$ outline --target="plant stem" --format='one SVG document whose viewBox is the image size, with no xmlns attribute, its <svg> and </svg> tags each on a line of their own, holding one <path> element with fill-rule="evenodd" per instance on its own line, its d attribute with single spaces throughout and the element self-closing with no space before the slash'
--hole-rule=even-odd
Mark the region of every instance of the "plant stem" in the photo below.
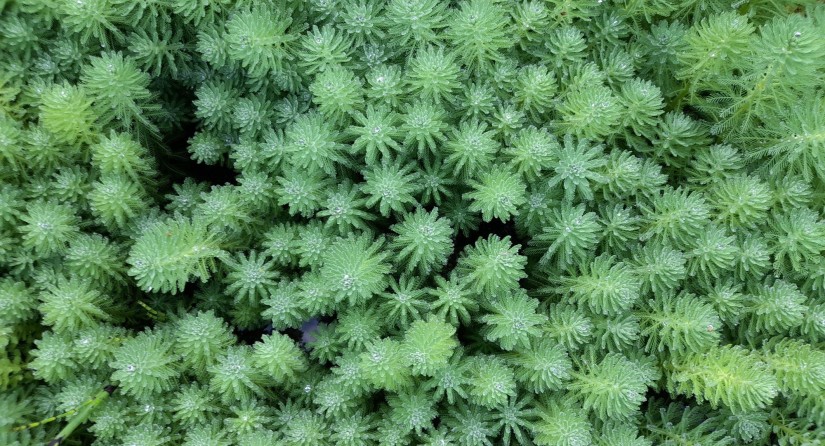
<svg viewBox="0 0 825 446">
<path fill-rule="evenodd" d="M 56 446 L 62 444 L 71 433 L 87 420 L 94 408 L 106 400 L 116 388 L 116 386 L 109 385 L 96 394 L 91 403 L 82 408 L 57 435 L 57 436 L 47 443 L 47 446 Z"/>
</svg>

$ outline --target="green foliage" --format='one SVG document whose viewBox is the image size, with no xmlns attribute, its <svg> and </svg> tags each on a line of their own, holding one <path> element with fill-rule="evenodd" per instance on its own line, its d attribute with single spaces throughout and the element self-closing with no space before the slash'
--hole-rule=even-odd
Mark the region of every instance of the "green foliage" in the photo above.
<svg viewBox="0 0 825 446">
<path fill-rule="evenodd" d="M 347 348 L 358 352 L 363 351 L 366 344 L 379 339 L 381 332 L 382 325 L 377 313 L 374 310 L 359 306 L 351 308 L 339 315 L 338 323 L 335 330 L 339 337 L 340 341 L 345 342 Z"/>
<path fill-rule="evenodd" d="M 426 298 L 427 290 L 420 287 L 420 281 L 412 279 L 403 274 L 399 280 L 392 280 L 389 285 L 389 290 L 380 295 L 384 300 L 380 303 L 379 310 L 383 318 L 387 321 L 388 325 L 405 327 L 411 322 L 422 318 L 422 314 L 429 310 L 430 305 Z"/>
<path fill-rule="evenodd" d="M 326 199 L 323 203 L 322 208 L 316 215 L 319 217 L 326 217 L 325 226 L 330 227 L 335 226 L 339 233 L 346 234 L 355 229 L 363 230 L 368 228 L 367 222 L 376 218 L 361 208 L 366 207 L 367 199 L 363 197 L 362 190 L 349 182 L 345 182 L 338 185 L 337 189 L 328 191 Z"/>
<path fill-rule="evenodd" d="M 513 350 L 516 346 L 530 348 L 530 339 L 541 335 L 540 326 L 547 322 L 547 316 L 537 313 L 538 301 L 527 296 L 520 288 L 511 295 L 503 294 L 493 297 L 488 305 L 490 312 L 480 319 L 486 325 L 482 332 L 486 340 L 497 343 L 503 350 Z"/>
<path fill-rule="evenodd" d="M 779 390 L 786 395 L 819 395 L 825 387 L 825 353 L 803 342 L 795 340 L 783 340 L 776 343 L 766 355 L 766 362 L 776 376 Z"/>
<path fill-rule="evenodd" d="M 501 50 L 510 47 L 512 43 L 512 35 L 510 31 L 510 24 L 504 7 L 494 0 L 468 0 L 460 3 L 447 26 L 446 37 L 452 42 L 454 50 L 467 68 L 482 71 L 488 68 L 490 64 L 501 60 Z"/>
<path fill-rule="evenodd" d="M 225 292 L 237 302 L 247 301 L 252 302 L 257 302 L 266 294 L 269 288 L 275 285 L 275 280 L 278 275 L 274 268 L 274 262 L 260 255 L 256 251 L 252 251 L 247 255 L 239 253 L 236 258 L 228 258 L 224 262 L 228 270 L 225 280 L 227 284 Z"/>
<path fill-rule="evenodd" d="M 535 423 L 535 434 L 534 441 L 541 446 L 558 446 L 588 445 L 592 443 L 591 426 L 582 412 L 563 406 L 551 401 L 547 408 L 542 408 L 540 412 L 541 419 Z"/>
<path fill-rule="evenodd" d="M 350 57 L 346 54 L 350 43 L 341 36 L 337 34 L 335 29 L 329 26 L 324 26 L 320 29 L 315 25 L 310 32 L 303 36 L 300 42 L 302 55 L 299 64 L 308 74 L 312 74 L 318 71 L 323 71 L 335 65 L 342 65 L 349 61 Z"/>
<path fill-rule="evenodd" d="M 147 200 L 140 185 L 125 177 L 118 177 L 104 176 L 101 180 L 92 184 L 92 190 L 88 196 L 92 213 L 107 227 L 118 228 L 124 228 L 138 215 L 138 211 L 146 207 Z"/>
<path fill-rule="evenodd" d="M 635 271 L 641 280 L 641 288 L 644 293 L 652 292 L 656 295 L 661 295 L 675 288 L 686 276 L 686 261 L 685 254 L 666 245 L 647 244 L 638 252 L 634 254 Z"/>
<path fill-rule="evenodd" d="M 239 131 L 240 136 L 248 137 L 253 136 L 259 133 L 263 130 L 263 126 L 271 120 L 271 105 L 268 101 L 257 98 L 239 98 L 234 103 L 232 107 L 232 114 L 231 118 L 233 127 Z"/>
<path fill-rule="evenodd" d="M 224 157 L 225 153 L 228 149 L 228 146 L 216 136 L 210 133 L 198 133 L 189 140 L 189 145 L 187 149 L 193 160 L 199 163 L 210 164 L 216 164 Z"/>
<path fill-rule="evenodd" d="M 244 403 L 249 401 L 255 396 L 261 396 L 264 392 L 263 385 L 266 380 L 265 375 L 261 371 L 254 367 L 254 361 L 251 348 L 247 346 L 230 346 L 224 352 L 208 370 L 211 377 L 209 384 L 210 389 L 225 403 L 229 403 L 237 401 Z"/>
<path fill-rule="evenodd" d="M 518 288 L 518 281 L 526 276 L 524 270 L 527 258 L 519 254 L 520 245 L 512 245 L 509 236 L 502 238 L 494 235 L 485 239 L 481 239 L 472 247 L 468 247 L 459 259 L 456 271 L 461 275 L 463 280 L 468 281 L 475 292 L 487 295 L 493 295 Z"/>
<path fill-rule="evenodd" d="M 765 141 L 753 155 L 755 157 L 765 157 L 767 162 L 765 168 L 773 175 L 785 170 L 802 175 L 807 180 L 815 178 L 823 179 L 825 172 L 818 161 L 825 146 L 825 140 L 822 136 L 825 123 L 822 119 L 825 97 L 819 97 L 809 101 L 793 104 L 790 110 L 782 115 L 784 119 L 766 119 L 763 127 L 756 130 L 758 137 Z"/>
<path fill-rule="evenodd" d="M 336 240 L 323 255 L 323 266 L 320 271 L 322 277 L 330 288 L 336 301 L 348 300 L 351 305 L 368 300 L 374 295 L 382 292 L 387 285 L 387 275 L 389 268 L 384 262 L 388 254 L 379 252 L 383 244 L 383 240 L 374 241 L 368 237 L 362 236 Z"/>
<path fill-rule="evenodd" d="M 490 444 L 490 439 L 495 433 L 492 417 L 487 412 L 477 406 L 465 405 L 460 405 L 457 407 L 451 407 L 448 411 L 448 415 L 445 419 L 445 425 L 449 431 L 453 432 L 451 436 L 457 444 L 464 446 L 483 445 Z"/>
<path fill-rule="evenodd" d="M 548 264 L 551 259 L 555 259 L 555 265 L 560 269 L 564 269 L 577 263 L 585 261 L 592 253 L 591 249 L 598 243 L 601 228 L 594 212 L 587 212 L 584 204 L 573 207 L 565 203 L 558 207 L 553 209 L 542 232 L 533 238 L 532 242 L 534 250 L 542 253 L 539 263 Z"/>
<path fill-rule="evenodd" d="M 40 95 L 40 113 L 39 120 L 44 129 L 59 141 L 71 144 L 90 142 L 93 136 L 98 116 L 92 108 L 92 101 L 83 87 L 65 83 L 60 85 L 56 84 L 51 86 Z M 9 155 L 5 153 L 4 157 L 8 159 Z"/>
<path fill-rule="evenodd" d="M 825 441 L 825 260 L 825 7 L 813 0 L 725 2 L 718 0 L 385 0 L 0 0 L 0 382 L 0 444 L 189 445 L 287 446 L 700 445 L 814 445 Z"/>
<path fill-rule="evenodd" d="M 642 334 L 647 336 L 646 351 L 662 351 L 666 349 L 671 353 L 675 355 L 692 352 L 697 353 L 704 352 L 718 344 L 721 321 L 712 307 L 689 294 L 683 294 L 676 296 L 668 296 L 647 302 L 649 307 L 639 313 L 643 329 Z"/>
<path fill-rule="evenodd" d="M 679 248 L 689 246 L 699 236 L 709 217 L 710 209 L 703 196 L 697 192 L 692 192 L 682 189 L 668 189 L 652 199 L 650 205 L 645 204 L 641 208 L 646 228 L 642 235 L 643 239 L 652 239 L 658 243 L 670 243 Z"/>
<path fill-rule="evenodd" d="M 171 389 L 180 371 L 176 367 L 177 358 L 171 352 L 172 345 L 163 332 L 141 332 L 136 337 L 127 339 L 115 350 L 113 358 L 109 365 L 113 370 L 112 379 L 116 380 L 123 392 L 141 399 L 147 400 Z"/>
<path fill-rule="evenodd" d="M 676 166 L 683 164 L 685 159 L 697 148 L 708 143 L 707 133 L 700 123 L 692 119 L 686 114 L 679 112 L 670 112 L 665 114 L 656 131 L 657 135 L 653 140 L 653 153 L 664 160 L 666 164 Z"/>
<path fill-rule="evenodd" d="M 676 393 L 694 396 L 699 401 L 707 401 L 715 408 L 721 403 L 736 412 L 746 412 L 764 408 L 777 395 L 777 379 L 755 353 L 750 352 L 739 346 L 716 347 L 701 353 L 693 353 L 675 361 L 672 370 L 668 375 L 668 389 Z"/>
<path fill-rule="evenodd" d="M 650 372 L 644 372 L 644 366 L 617 354 L 609 354 L 598 363 L 592 364 L 585 368 L 586 372 L 576 374 L 572 383 L 567 386 L 574 398 L 580 400 L 584 410 L 593 410 L 601 419 L 626 420 L 634 416 L 644 399 L 648 386 L 652 385 L 654 380 L 649 379 Z"/>
<path fill-rule="evenodd" d="M 405 264 L 408 272 L 415 270 L 422 272 L 437 271 L 443 267 L 443 262 L 453 250 L 452 231 L 449 218 L 439 217 L 437 207 L 428 213 L 421 208 L 419 208 L 413 213 L 408 213 L 405 219 L 391 228 L 397 235 L 389 245 L 397 251 L 396 258 L 401 264 Z"/>
<path fill-rule="evenodd" d="M 658 117 L 663 113 L 664 104 L 660 88 L 649 81 L 635 78 L 623 84 L 619 98 L 623 106 L 627 107 L 627 114 L 622 121 L 622 125 L 631 129 L 636 136 L 642 136 L 648 138 L 652 138 Z"/>
<path fill-rule="evenodd" d="M 311 215 L 321 207 L 321 203 L 323 199 L 323 192 L 326 185 L 321 172 L 313 171 L 307 172 L 299 168 L 291 168 L 284 171 L 282 176 L 278 176 L 276 179 L 278 183 L 275 193 L 278 198 L 278 204 L 282 206 L 287 206 L 290 215 Z"/>
<path fill-rule="evenodd" d="M 446 139 L 444 133 L 449 126 L 445 123 L 446 111 L 428 101 L 420 100 L 411 104 L 401 120 L 403 120 L 400 129 L 404 136 L 404 145 L 410 145 L 415 141 L 419 156 L 428 152 L 437 153 L 437 148 L 439 143 L 443 143 Z"/>
<path fill-rule="evenodd" d="M 808 308 L 805 304 L 806 296 L 801 293 L 795 285 L 781 280 L 773 282 L 755 286 L 753 294 L 748 297 L 747 302 L 748 326 L 754 333 L 782 333 L 801 325 L 804 315 Z"/>
<path fill-rule="evenodd" d="M 675 402 L 668 404 L 656 401 L 645 415 L 647 424 L 645 428 L 649 437 L 664 444 L 672 445 L 685 441 L 699 441 L 718 446 L 724 446 L 734 444 L 734 438 L 726 434 L 726 430 L 718 429 L 718 420 L 711 421 L 707 419 L 707 409 L 703 406 L 687 406 Z"/>
<path fill-rule="evenodd" d="M 725 230 L 714 225 L 709 225 L 691 245 L 691 249 L 688 253 L 687 271 L 690 276 L 696 276 L 701 281 L 709 282 L 721 277 L 734 266 L 737 249 L 734 237 L 728 234 Z"/>
<path fill-rule="evenodd" d="M 460 70 L 451 53 L 447 53 L 440 47 L 427 46 L 419 49 L 410 61 L 406 78 L 408 92 L 413 93 L 425 100 L 439 104 L 444 101 L 451 102 L 454 98 L 455 90 L 459 88 L 458 76 Z"/>
<path fill-rule="evenodd" d="M 508 397 L 514 397 L 516 393 L 516 383 L 514 373 L 501 357 L 479 355 L 471 359 L 469 365 L 469 390 L 468 399 L 471 403 L 490 408 L 501 405 L 506 403 Z"/>
<path fill-rule="evenodd" d="M 471 181 L 467 183 L 474 189 L 463 196 L 471 201 L 469 212 L 481 212 L 483 221 L 488 222 L 494 218 L 504 221 L 509 220 L 512 215 L 518 214 L 518 210 L 526 201 L 525 195 L 526 187 L 517 176 L 501 165 L 491 166 L 490 172 L 481 173 L 479 182 Z"/>
<path fill-rule="evenodd" d="M 717 74 L 728 67 L 729 61 L 746 51 L 749 43 L 749 37 L 755 30 L 754 26 L 744 17 L 734 12 L 728 12 L 717 16 L 706 18 L 692 27 L 690 31 L 684 38 L 684 49 L 678 56 L 681 64 L 685 67 L 691 67 L 677 73 L 677 77 L 685 78 L 690 77 L 693 84 L 700 82 L 712 75 Z"/>
<path fill-rule="evenodd" d="M 147 445 L 148 446 L 161 446 L 169 443 L 171 438 L 168 434 L 168 430 L 163 428 L 161 425 L 150 423 L 141 423 L 133 429 L 128 430 L 123 436 L 123 440 L 131 443 Z"/>
<path fill-rule="evenodd" d="M 79 234 L 79 219 L 71 207 L 53 202 L 37 201 L 29 204 L 26 208 L 26 213 L 20 216 L 20 220 L 26 224 L 19 226 L 22 234 L 22 243 L 24 247 L 32 249 L 39 254 L 47 256 L 64 250 L 68 241 L 74 236 Z"/>
<path fill-rule="evenodd" d="M 268 291 L 269 295 L 260 302 L 265 307 L 261 309 L 254 306 L 249 307 L 257 310 L 254 316 L 258 317 L 258 313 L 271 322 L 273 326 L 280 330 L 291 327 L 296 327 L 307 317 L 306 310 L 298 300 L 299 295 L 295 283 L 282 281 Z M 258 319 L 255 319 L 254 324 L 258 325 Z"/>
<path fill-rule="evenodd" d="M 519 399 L 513 398 L 508 404 L 501 406 L 497 409 L 495 414 L 496 420 L 496 426 L 499 430 L 504 445 L 509 445 L 513 440 L 517 444 L 527 441 L 529 430 L 532 428 L 533 422 L 538 416 L 538 410 L 532 407 L 534 401 L 532 397 L 527 397 Z"/>
<path fill-rule="evenodd" d="M 131 249 L 127 262 L 131 266 L 128 272 L 145 291 L 180 292 L 192 276 L 203 281 L 207 280 L 215 267 L 214 259 L 223 255 L 215 236 L 209 233 L 207 226 L 198 219 L 192 220 L 177 218 L 155 223 L 144 230 Z"/>
<path fill-rule="evenodd" d="M 730 228 L 752 227 L 763 221 L 770 207 L 771 196 L 769 187 L 754 176 L 742 176 L 729 178 L 716 186 L 713 191 L 712 205 L 718 213 L 717 219 L 727 224 Z"/>
<path fill-rule="evenodd" d="M 456 327 L 433 318 L 426 321 L 418 320 L 412 323 L 404 334 L 402 345 L 402 351 L 414 374 L 432 376 L 439 370 L 449 366 L 448 362 L 458 344 L 454 337 Z"/>
<path fill-rule="evenodd" d="M 521 106 L 524 110 L 535 116 L 540 116 L 546 113 L 552 109 L 553 99 L 557 89 L 557 83 L 555 77 L 554 72 L 548 71 L 546 67 L 538 65 L 529 65 L 520 70 L 517 80 L 517 86 L 514 93 L 514 98 L 517 104 Z"/>
<path fill-rule="evenodd" d="M 230 331 L 228 325 L 211 311 L 188 314 L 180 319 L 177 323 L 177 328 L 175 332 L 174 350 L 183 360 L 183 364 L 195 372 L 203 372 L 214 363 L 218 355 L 223 352 L 225 348 L 232 344 L 235 340 Z"/>
<path fill-rule="evenodd" d="M 478 308 L 478 304 L 473 293 L 467 289 L 468 285 L 468 281 L 462 280 L 457 274 L 451 274 L 448 279 L 440 276 L 436 276 L 435 281 L 437 286 L 430 292 L 434 298 L 431 307 L 434 313 L 440 317 L 453 325 L 465 324 L 469 324 L 471 317 L 471 312 L 475 312 Z"/>
<path fill-rule="evenodd" d="M 493 138 L 494 133 L 489 129 L 486 123 L 474 120 L 462 122 L 452 133 L 445 146 L 447 156 L 444 161 L 449 166 L 453 168 L 453 174 L 457 176 L 470 177 L 482 171 L 490 169 L 494 154 L 499 150 L 499 146 Z"/>
<path fill-rule="evenodd" d="M 159 106 L 151 102 L 154 98 L 148 87 L 150 78 L 148 74 L 138 69 L 132 59 L 123 57 L 120 53 L 105 52 L 98 57 L 91 58 L 89 65 L 85 65 L 81 74 L 82 84 L 93 101 L 93 108 L 103 124 L 112 124 L 116 120 L 118 128 L 134 130 L 140 135 L 146 132 L 153 133 L 157 132 L 157 126 L 148 119 L 159 110 Z"/>
<path fill-rule="evenodd" d="M 821 236 L 825 230 L 825 224 L 816 213 L 806 208 L 802 207 L 776 218 L 773 223 L 774 236 L 772 240 L 774 247 L 774 267 L 780 271 L 785 271 L 788 267 L 798 271 L 806 262 L 817 262 L 816 257 L 825 247 L 825 242 Z"/>
<path fill-rule="evenodd" d="M 411 370 L 407 365 L 408 361 L 402 349 L 401 343 L 387 338 L 376 340 L 368 345 L 360 357 L 361 368 L 364 378 L 372 387 L 393 392 L 409 387 L 412 383 Z"/>
<path fill-rule="evenodd" d="M 396 126 L 398 119 L 396 114 L 382 107 L 375 108 L 371 105 L 368 105 L 365 113 L 356 113 L 353 117 L 356 124 L 348 128 L 348 134 L 354 139 L 351 150 L 357 154 L 364 153 L 365 162 L 369 165 L 375 164 L 377 159 L 377 151 L 382 155 L 382 160 L 392 159 L 391 149 L 396 152 L 402 150 L 397 141 L 401 137 L 401 132 Z"/>
<path fill-rule="evenodd" d="M 386 6 L 387 33 L 395 39 L 394 44 L 403 47 L 409 44 L 416 46 L 436 40 L 436 33 L 445 26 L 444 21 L 447 16 L 446 5 L 436 0 L 415 0 L 411 1 L 399 0 L 390 0 Z"/>
<path fill-rule="evenodd" d="M 553 135 L 546 130 L 531 126 L 516 133 L 510 145 L 504 148 L 504 152 L 509 159 L 509 164 L 515 168 L 517 172 L 524 175 L 526 179 L 533 180 L 538 179 L 541 172 L 549 170 L 557 155 L 558 143 Z"/>
<path fill-rule="evenodd" d="M 77 365 L 72 356 L 71 345 L 70 341 L 59 335 L 49 332 L 44 332 L 42 338 L 34 341 L 35 348 L 31 350 L 32 359 L 27 366 L 32 370 L 34 376 L 48 383 L 56 383 L 66 379 L 75 371 Z"/>
<path fill-rule="evenodd" d="M 619 124 L 621 119 L 621 104 L 608 87 L 597 85 L 592 85 L 585 88 L 581 87 L 573 89 L 566 94 L 564 101 L 557 107 L 561 117 L 560 127 L 565 131 L 574 134 L 579 138 L 594 139 L 601 138 L 612 133 Z"/>
<path fill-rule="evenodd" d="M 95 144 L 90 147 L 93 165 L 98 169 L 103 176 L 126 176 L 137 183 L 156 174 L 152 159 L 148 150 L 140 144 L 132 139 L 128 133 L 121 133 L 111 132 L 108 136 L 104 136 Z"/>
<path fill-rule="evenodd" d="M 316 76 L 314 82 L 308 87 L 313 96 L 313 101 L 322 115 L 335 122 L 343 122 L 347 120 L 348 115 L 359 111 L 363 106 L 363 84 L 352 71 L 336 65 Z"/>
<path fill-rule="evenodd" d="M 640 286 L 638 279 L 634 276 L 631 268 L 612 257 L 602 255 L 593 260 L 590 265 L 582 269 L 581 273 L 577 276 L 561 278 L 557 291 L 566 296 L 569 301 L 583 307 L 587 307 L 592 313 L 610 315 L 617 314 L 625 311 L 632 307 L 638 298 Z"/>
<path fill-rule="evenodd" d="M 404 213 L 405 209 L 416 202 L 413 196 L 416 190 L 417 173 L 413 173 L 411 165 L 402 166 L 397 163 L 383 163 L 380 168 L 376 166 L 363 173 L 365 181 L 361 189 L 369 197 L 366 201 L 366 205 L 373 208 L 377 206 L 382 216 L 387 217 L 392 212 L 400 214 Z"/>
<path fill-rule="evenodd" d="M 373 439 L 375 435 L 373 431 L 375 423 L 375 419 L 357 412 L 352 415 L 342 419 L 336 420 L 331 427 L 332 431 L 331 440 L 337 444 L 348 445 L 354 445 L 363 444 Z"/>
<path fill-rule="evenodd" d="M 324 434 L 327 428 L 327 423 L 325 423 L 321 416 L 306 410 L 298 412 L 294 418 L 286 427 L 284 434 L 285 439 L 289 445 L 306 445 L 323 444 Z"/>
<path fill-rule="evenodd" d="M 294 31 L 289 29 L 293 22 L 288 9 L 279 9 L 263 7 L 253 9 L 237 11 L 225 23 L 225 32 L 223 36 L 226 54 L 229 59 L 240 63 L 251 76 L 260 77 L 272 73 L 276 73 L 284 69 L 284 62 L 292 59 L 293 47 L 298 37 Z"/>
<path fill-rule="evenodd" d="M 4 325 L 12 326 L 30 319 L 35 314 L 36 301 L 32 296 L 24 283 L 14 281 L 10 278 L 4 278 L 0 283 L 0 307 L 3 311 L 0 315 Z"/>
<path fill-rule="evenodd" d="M 257 368 L 266 372 L 266 374 L 277 382 L 291 382 L 297 379 L 296 374 L 303 372 L 308 368 L 304 355 L 294 343 L 294 342 L 284 335 L 274 334 L 263 338 L 262 342 L 255 344 L 254 348 L 253 361 Z"/>
<path fill-rule="evenodd" d="M 72 352 L 77 363 L 84 367 L 89 367 L 98 368 L 103 367 L 113 359 L 114 352 L 119 345 L 122 338 L 128 334 L 128 331 L 122 328 L 104 324 L 81 330 L 78 334 L 78 338 L 74 340 L 72 347 Z"/>
<path fill-rule="evenodd" d="M 390 408 L 390 417 L 399 427 L 405 431 L 409 431 L 413 430 L 420 435 L 424 429 L 432 429 L 432 421 L 437 415 L 433 402 L 425 392 L 419 392 L 415 393 L 402 393 L 395 397 L 391 397 L 388 401 Z"/>
<path fill-rule="evenodd" d="M 41 294 L 38 310 L 42 315 L 42 323 L 58 333 L 70 331 L 77 331 L 84 328 L 93 327 L 110 319 L 110 315 L 112 304 L 111 300 L 103 296 L 87 281 L 76 279 L 70 279 L 60 278 L 57 283 L 47 286 L 45 292 Z"/>
<path fill-rule="evenodd" d="M 559 390 L 565 381 L 571 378 L 572 365 L 565 349 L 548 337 L 524 349 L 518 349 L 506 358 L 514 366 L 516 380 L 528 390 L 535 393 L 540 394 L 550 390 Z"/>
<path fill-rule="evenodd" d="M 297 256 L 293 251 L 298 243 L 298 228 L 289 224 L 283 224 L 270 228 L 264 235 L 263 245 L 265 249 L 265 253 L 272 258 L 273 265 L 287 266 L 296 263 Z M 273 276 L 274 271 L 269 271 L 263 270 L 269 275 Z"/>
<path fill-rule="evenodd" d="M 589 182 L 601 183 L 606 181 L 596 170 L 605 164 L 604 159 L 598 159 L 602 152 L 602 146 L 591 146 L 587 140 L 581 138 L 575 146 L 571 134 L 565 134 L 564 143 L 558 152 L 559 163 L 555 168 L 555 175 L 547 182 L 550 187 L 562 186 L 564 190 L 564 197 L 567 202 L 571 202 L 577 193 L 585 200 L 593 200 L 593 193 Z"/>
</svg>

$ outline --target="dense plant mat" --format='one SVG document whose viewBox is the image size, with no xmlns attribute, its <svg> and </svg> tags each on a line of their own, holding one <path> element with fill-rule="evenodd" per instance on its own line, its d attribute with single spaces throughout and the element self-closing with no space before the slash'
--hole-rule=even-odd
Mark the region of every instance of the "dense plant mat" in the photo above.
<svg viewBox="0 0 825 446">
<path fill-rule="evenodd" d="M 817 445 L 825 441 L 825 7 L 819 1 L 730 0 L 0 0 L 0 445 L 265 445 Z"/>
</svg>

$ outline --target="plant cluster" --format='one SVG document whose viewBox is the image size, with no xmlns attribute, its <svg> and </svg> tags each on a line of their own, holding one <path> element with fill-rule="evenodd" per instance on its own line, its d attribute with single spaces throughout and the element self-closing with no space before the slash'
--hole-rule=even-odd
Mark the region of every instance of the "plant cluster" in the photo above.
<svg viewBox="0 0 825 446">
<path fill-rule="evenodd" d="M 815 0 L 455 0 L 0 0 L 0 444 L 177 445 L 395 446 L 590 445 L 817 445 L 825 441 L 825 5 Z"/>
</svg>

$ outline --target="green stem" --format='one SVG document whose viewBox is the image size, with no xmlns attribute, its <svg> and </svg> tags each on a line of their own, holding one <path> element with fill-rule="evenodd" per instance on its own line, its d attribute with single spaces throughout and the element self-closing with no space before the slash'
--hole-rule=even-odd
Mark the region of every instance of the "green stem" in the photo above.
<svg viewBox="0 0 825 446">
<path fill-rule="evenodd" d="M 96 407 L 107 399 L 116 388 L 115 386 L 109 385 L 95 395 L 94 399 L 74 416 L 69 422 L 57 435 L 57 436 L 47 443 L 47 446 L 56 446 L 61 444 L 82 424 L 88 419 L 95 407 Z"/>
</svg>

